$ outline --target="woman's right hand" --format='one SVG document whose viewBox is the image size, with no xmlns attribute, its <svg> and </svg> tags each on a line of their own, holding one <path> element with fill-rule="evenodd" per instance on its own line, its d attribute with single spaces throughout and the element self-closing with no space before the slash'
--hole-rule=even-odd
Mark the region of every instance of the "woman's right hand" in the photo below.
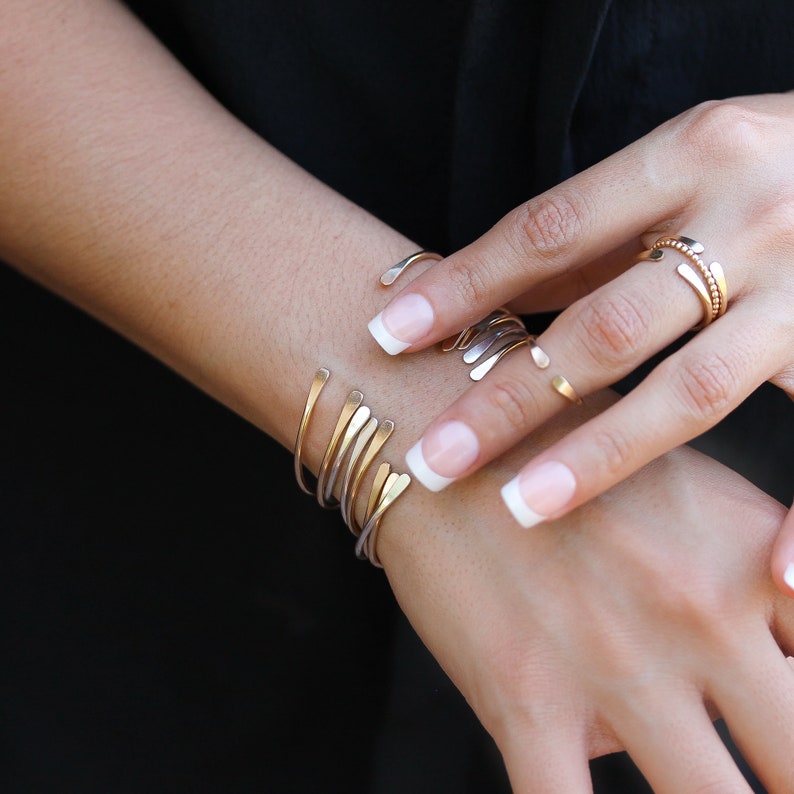
<svg viewBox="0 0 794 794">
<path fill-rule="evenodd" d="M 780 594 L 767 574 L 771 549 L 785 508 L 732 471 L 689 448 L 678 448 L 615 488 L 564 518 L 528 533 L 494 507 L 493 484 L 517 459 L 506 458 L 440 494 L 414 488 L 413 496 L 394 506 L 381 535 L 379 551 L 399 603 L 426 644 L 470 703 L 501 749 L 514 790 L 523 794 L 557 791 L 573 794 L 591 791 L 588 759 L 626 748 L 657 794 L 751 791 L 712 724 L 722 715 L 742 753 L 771 794 L 794 791 L 794 673 L 785 659 L 794 649 L 794 605 Z M 558 423 L 532 435 L 533 444 L 547 445 L 562 431 Z"/>
</svg>

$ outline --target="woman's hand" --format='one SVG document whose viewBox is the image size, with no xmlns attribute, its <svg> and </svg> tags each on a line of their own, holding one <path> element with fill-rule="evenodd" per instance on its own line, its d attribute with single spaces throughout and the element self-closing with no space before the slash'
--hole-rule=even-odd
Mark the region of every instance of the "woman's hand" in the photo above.
<svg viewBox="0 0 794 794">
<path fill-rule="evenodd" d="M 368 278 L 411 244 L 289 162 L 213 101 L 147 31 L 116 2 L 1 1 L 12 27 L 0 27 L 0 96 L 11 111 L 0 116 L 0 252 L 4 259 L 120 332 L 288 447 L 295 437 L 305 393 L 304 377 L 322 363 L 334 370 L 338 394 L 360 385 L 377 411 L 393 408 L 400 433 L 417 437 L 439 403 L 448 404 L 459 392 L 455 361 L 413 358 L 416 369 L 385 360 L 356 332 L 381 302 Z M 386 515 L 379 551 L 402 605 L 501 745 L 517 790 L 587 790 L 586 758 L 626 745 L 659 791 L 703 791 L 700 781 L 732 781 L 721 790 L 746 790 L 734 765 L 717 743 L 703 704 L 715 703 L 772 791 L 784 791 L 791 777 L 794 700 L 775 639 L 791 651 L 794 626 L 762 574 L 781 507 L 718 466 L 709 477 L 705 461 L 661 482 L 640 472 L 637 489 L 624 485 L 565 520 L 531 535 L 519 532 L 494 494 L 495 485 L 517 461 L 515 456 L 488 467 L 469 482 L 436 498 L 416 487 Z M 332 427 L 332 411 L 320 407 L 306 453 L 316 473 L 322 453 L 321 427 Z M 656 466 L 664 468 L 695 453 L 676 452 Z"/>
<path fill-rule="evenodd" d="M 570 403 L 622 378 L 705 319 L 710 324 L 662 361 L 642 383 L 614 406 L 566 436 L 525 466 L 507 495 L 517 517 L 525 526 L 563 514 L 601 493 L 659 455 L 709 429 L 767 379 L 794 395 L 794 124 L 794 93 L 739 98 L 704 104 L 676 118 L 625 149 L 514 210 L 477 241 L 433 266 L 395 296 L 379 316 L 381 331 L 412 351 L 427 348 L 503 305 L 524 313 L 568 306 L 535 342 L 551 362 L 545 369 L 534 361 L 528 346 L 515 351 L 428 425 L 414 455 L 414 472 L 433 486 L 468 476 Z M 716 261 L 724 267 L 729 305 L 725 314 L 719 279 L 701 289 L 676 271 L 683 264 L 699 284 L 702 275 L 694 259 L 672 248 L 661 248 L 653 261 L 636 261 L 659 237 L 690 236 L 706 247 L 698 257 L 706 268 Z M 562 394 L 552 387 L 553 376 L 565 376 L 571 389 L 561 381 Z"/>
<path fill-rule="evenodd" d="M 657 794 L 751 792 L 711 722 L 721 714 L 749 763 L 771 794 L 791 794 L 794 775 L 794 675 L 776 641 L 790 654 L 794 648 L 794 604 L 776 591 L 767 572 L 769 553 L 785 509 L 730 470 L 684 446 L 654 462 L 617 487 L 566 517 L 527 534 L 511 522 L 507 511 L 493 510 L 492 486 L 522 453 L 518 450 L 438 495 L 419 488 L 393 507 L 380 538 L 379 553 L 400 604 L 425 642 L 467 699 L 502 751 L 515 794 L 556 791 L 572 794 L 591 791 L 588 759 L 626 748 Z M 531 442 L 548 443 L 561 432 L 559 418 L 534 435 Z M 588 400 L 590 407 L 604 405 L 603 393 Z"/>
</svg>

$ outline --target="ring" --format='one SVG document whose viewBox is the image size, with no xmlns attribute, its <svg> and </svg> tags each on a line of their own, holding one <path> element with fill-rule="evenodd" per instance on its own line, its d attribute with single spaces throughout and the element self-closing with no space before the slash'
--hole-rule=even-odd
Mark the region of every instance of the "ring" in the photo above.
<svg viewBox="0 0 794 794">
<path fill-rule="evenodd" d="M 575 404 L 581 405 L 583 402 L 581 398 L 566 378 L 560 375 L 555 375 L 552 380 L 552 387 L 559 393 L 570 401 Z"/>
<path fill-rule="evenodd" d="M 536 336 L 530 336 L 528 341 L 529 341 L 530 350 L 532 358 L 536 366 L 541 369 L 546 369 L 550 364 L 550 358 L 540 347 L 536 342 Z"/>
<path fill-rule="evenodd" d="M 705 249 L 702 244 L 691 238 L 681 235 L 671 235 L 658 238 L 651 248 L 640 255 L 640 261 L 661 261 L 664 256 L 663 248 L 670 248 L 680 253 L 692 262 L 698 270 L 694 270 L 688 263 L 680 263 L 676 269 L 678 273 L 694 290 L 701 302 L 703 310 L 703 320 L 692 330 L 700 330 L 725 313 L 728 303 L 727 285 L 723 267 L 716 260 L 707 266 L 700 256 Z"/>
<path fill-rule="evenodd" d="M 502 306 L 496 309 L 480 321 L 464 329 L 457 334 L 442 341 L 439 346 L 442 351 L 448 352 L 455 350 L 464 351 L 463 358 L 465 363 L 471 365 L 469 376 L 472 381 L 479 381 L 503 358 L 514 350 L 526 344 L 530 336 L 522 319 Z M 423 249 L 405 258 L 387 270 L 379 279 L 382 286 L 391 286 L 403 272 L 414 263 L 427 259 L 442 260 L 442 255 Z M 533 351 L 533 358 L 538 362 L 537 354 Z"/>
</svg>

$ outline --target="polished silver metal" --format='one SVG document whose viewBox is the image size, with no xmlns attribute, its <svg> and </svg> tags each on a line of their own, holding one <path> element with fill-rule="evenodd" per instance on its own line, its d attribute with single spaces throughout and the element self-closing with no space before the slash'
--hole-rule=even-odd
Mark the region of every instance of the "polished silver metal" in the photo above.
<svg viewBox="0 0 794 794">
<path fill-rule="evenodd" d="M 469 374 L 472 380 L 478 381 L 488 372 L 508 353 L 520 346 L 517 342 L 525 343 L 529 334 L 521 318 L 501 306 L 490 313 L 484 318 L 441 342 L 439 346 L 443 352 L 463 351 L 463 361 L 473 367 Z M 385 286 L 390 286 L 414 262 L 427 258 L 439 260 L 444 257 L 433 252 L 422 250 L 408 257 L 387 270 L 380 278 L 380 283 Z M 502 344 L 496 352 L 492 352 L 496 344 Z"/>
<path fill-rule="evenodd" d="M 430 251 L 424 250 L 420 250 L 400 261 L 387 270 L 380 278 L 380 283 L 385 286 L 389 286 L 409 267 L 415 263 L 424 260 L 430 259 L 439 261 L 443 258 L 440 254 Z"/>
</svg>

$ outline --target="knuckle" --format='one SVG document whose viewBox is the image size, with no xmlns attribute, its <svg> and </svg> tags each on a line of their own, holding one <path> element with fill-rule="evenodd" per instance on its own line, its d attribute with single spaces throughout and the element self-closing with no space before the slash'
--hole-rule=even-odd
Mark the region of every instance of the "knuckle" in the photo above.
<svg viewBox="0 0 794 794">
<path fill-rule="evenodd" d="M 794 244 L 794 187 L 788 184 L 780 186 L 769 186 L 769 190 L 758 200 L 754 216 L 767 241 L 772 241 L 775 248 L 790 250 Z"/>
<path fill-rule="evenodd" d="M 511 218 L 513 227 L 508 237 L 518 242 L 518 253 L 522 256 L 528 255 L 545 259 L 555 258 L 566 253 L 581 236 L 585 225 L 586 209 L 584 198 L 573 190 L 561 188 L 525 203 L 512 212 Z"/>
<path fill-rule="evenodd" d="M 729 361 L 716 352 L 710 352 L 690 361 L 675 369 L 675 375 L 679 387 L 676 391 L 680 395 L 684 421 L 694 422 L 697 427 L 705 420 L 709 425 L 714 424 L 727 414 L 732 404 L 732 397 L 738 388 L 739 379 L 735 364 Z"/>
<path fill-rule="evenodd" d="M 700 104 L 688 115 L 682 131 L 683 143 L 698 153 L 703 161 L 710 161 L 717 157 L 722 161 L 728 160 L 743 159 L 750 153 L 763 152 L 765 147 L 765 125 L 763 116 L 756 111 L 734 100 L 715 100 Z"/>
<path fill-rule="evenodd" d="M 458 295 L 462 305 L 477 305 L 488 302 L 491 293 L 488 276 L 485 266 L 482 262 L 473 262 L 463 259 L 454 259 L 449 268 L 447 275 L 448 286 Z"/>
<path fill-rule="evenodd" d="M 709 572 L 704 571 L 700 573 L 691 566 L 681 567 L 679 559 L 671 556 L 658 571 L 644 570 L 644 581 L 656 607 L 669 625 L 679 626 L 694 641 L 715 651 L 731 654 L 736 653 L 737 627 L 744 624 L 745 604 Z"/>
<path fill-rule="evenodd" d="M 488 397 L 489 404 L 485 410 L 494 409 L 503 417 L 513 432 L 525 433 L 534 426 L 539 415 L 539 404 L 537 399 L 529 385 L 517 379 L 507 379 L 503 378 L 495 381 L 490 389 Z"/>
<path fill-rule="evenodd" d="M 580 312 L 577 323 L 580 345 L 596 364 L 603 367 L 610 367 L 633 358 L 638 353 L 649 328 L 649 315 L 632 300 L 622 295 L 604 295 L 586 301 Z"/>
<path fill-rule="evenodd" d="M 634 446 L 626 435 L 624 431 L 614 426 L 597 428 L 593 437 L 594 446 L 597 451 L 599 464 L 603 473 L 612 479 L 621 479 L 626 471 L 631 468 Z"/>
<path fill-rule="evenodd" d="M 676 623 L 691 627 L 697 631 L 708 629 L 710 634 L 713 624 L 723 608 L 717 599 L 715 591 L 705 582 L 701 582 L 691 570 L 684 572 L 673 570 L 671 565 L 662 577 L 652 577 L 654 598 L 661 612 L 673 618 Z"/>
</svg>

